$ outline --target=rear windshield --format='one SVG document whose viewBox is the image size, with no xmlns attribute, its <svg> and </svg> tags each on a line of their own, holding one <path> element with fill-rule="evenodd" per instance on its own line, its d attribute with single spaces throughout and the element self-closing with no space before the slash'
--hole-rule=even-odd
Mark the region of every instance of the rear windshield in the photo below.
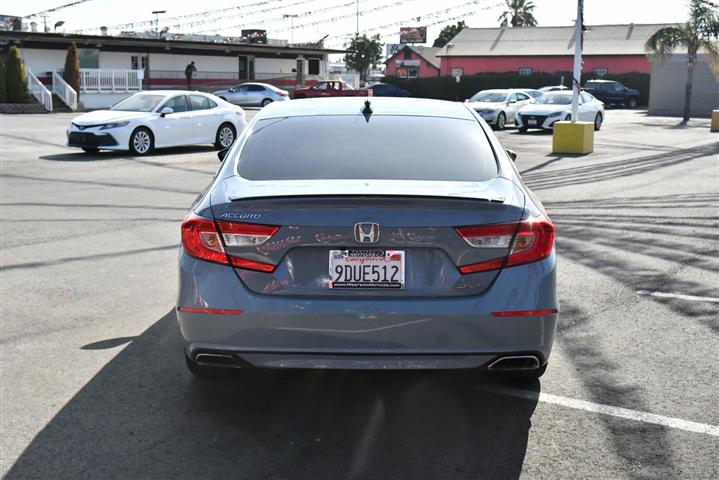
<svg viewBox="0 0 719 480">
<path fill-rule="evenodd" d="M 260 120 L 256 125 L 241 151 L 239 162 L 239 175 L 250 180 L 382 179 L 393 180 L 483 181 L 496 177 L 497 170 L 495 158 L 484 132 L 476 121 L 459 119 L 403 116 L 372 116 L 368 123 L 362 115 L 341 116 L 310 116 Z"/>
</svg>

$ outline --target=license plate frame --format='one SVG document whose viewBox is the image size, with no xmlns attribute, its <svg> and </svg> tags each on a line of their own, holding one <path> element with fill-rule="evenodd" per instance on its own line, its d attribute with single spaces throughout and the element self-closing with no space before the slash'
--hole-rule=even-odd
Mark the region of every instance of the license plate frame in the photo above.
<svg viewBox="0 0 719 480">
<path fill-rule="evenodd" d="M 330 250 L 328 258 L 329 275 L 328 288 L 349 290 L 358 289 L 389 289 L 400 290 L 405 288 L 405 251 L 401 250 L 377 249 L 353 249 L 338 249 Z M 341 271 L 336 269 L 341 266 Z"/>
<path fill-rule="evenodd" d="M 535 119 L 528 119 L 527 122 L 528 125 L 536 126 L 537 124 L 537 120 Z"/>
</svg>

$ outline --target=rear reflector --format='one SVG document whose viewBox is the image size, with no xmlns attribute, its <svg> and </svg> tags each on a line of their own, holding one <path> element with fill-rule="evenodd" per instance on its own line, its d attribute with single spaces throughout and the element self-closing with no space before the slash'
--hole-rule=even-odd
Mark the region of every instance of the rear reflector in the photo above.
<svg viewBox="0 0 719 480">
<path fill-rule="evenodd" d="M 256 247 L 261 245 L 274 235 L 280 228 L 273 226 L 226 222 L 217 222 L 217 228 L 214 221 L 192 214 L 186 218 L 181 227 L 182 237 L 182 242 L 186 252 L 191 256 L 212 262 L 234 266 L 240 268 L 266 272 L 274 271 L 275 265 L 255 261 L 242 258 L 226 253 L 225 247 Z"/>
<path fill-rule="evenodd" d="M 238 257 L 230 255 L 229 257 L 232 265 L 240 268 L 272 273 L 277 265 L 263 263 L 245 259 Z"/>
<path fill-rule="evenodd" d="M 191 313 L 217 314 L 226 315 L 239 315 L 243 313 L 243 310 L 221 309 L 204 308 L 184 307 L 179 307 L 178 310 L 182 312 Z"/>
<path fill-rule="evenodd" d="M 470 245 L 475 248 L 487 249 L 496 248 L 506 249 L 512 246 L 506 259 L 502 256 L 483 262 L 466 265 L 459 267 L 460 272 L 465 274 L 498 269 L 503 266 L 514 266 L 534 262 L 545 258 L 550 255 L 554 242 L 554 228 L 552 223 L 545 214 L 536 217 L 532 217 L 517 224 L 504 224 L 481 226 L 458 227 L 454 228 L 460 236 Z"/>
<path fill-rule="evenodd" d="M 514 311 L 492 312 L 491 314 L 492 316 L 501 317 L 526 316 L 538 316 L 554 314 L 558 313 L 558 309 L 548 309 L 544 310 L 534 310 Z"/>
</svg>

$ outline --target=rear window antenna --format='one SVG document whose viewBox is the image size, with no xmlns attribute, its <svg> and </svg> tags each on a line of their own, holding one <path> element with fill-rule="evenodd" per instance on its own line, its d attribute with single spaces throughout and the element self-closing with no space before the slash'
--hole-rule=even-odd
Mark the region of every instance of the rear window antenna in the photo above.
<svg viewBox="0 0 719 480">
<path fill-rule="evenodd" d="M 370 118 L 373 113 L 370 102 L 369 100 L 365 100 L 364 105 L 362 112 L 361 112 L 365 119 L 367 123 L 369 122 Z"/>
</svg>

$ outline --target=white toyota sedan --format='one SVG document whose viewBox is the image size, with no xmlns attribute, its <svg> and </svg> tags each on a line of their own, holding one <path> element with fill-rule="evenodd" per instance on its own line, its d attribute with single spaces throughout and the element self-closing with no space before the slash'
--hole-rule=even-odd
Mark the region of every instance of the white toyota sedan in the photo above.
<svg viewBox="0 0 719 480">
<path fill-rule="evenodd" d="M 571 114 L 572 90 L 550 91 L 535 100 L 533 104 L 522 107 L 515 116 L 515 122 L 518 129 L 522 132 L 530 128 L 552 130 L 554 122 L 561 120 L 571 120 Z M 594 130 L 600 130 L 604 117 L 604 104 L 589 93 L 581 92 L 579 100 L 578 111 L 579 121 L 594 122 Z"/>
<path fill-rule="evenodd" d="M 101 149 L 114 150 L 127 150 L 136 155 L 144 155 L 157 148 L 199 144 L 213 144 L 219 149 L 229 148 L 246 126 L 245 114 L 241 107 L 229 103 L 211 94 L 176 90 L 172 91 L 150 91 L 137 93 L 116 104 L 109 109 L 90 112 L 74 118 L 67 131 L 68 145 L 82 148 L 85 152 L 94 153 Z"/>
</svg>

